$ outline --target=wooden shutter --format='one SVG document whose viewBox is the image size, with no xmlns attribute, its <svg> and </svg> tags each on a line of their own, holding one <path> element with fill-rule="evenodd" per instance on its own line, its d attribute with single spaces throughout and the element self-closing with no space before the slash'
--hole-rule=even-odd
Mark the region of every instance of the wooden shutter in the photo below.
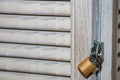
<svg viewBox="0 0 120 80">
<path fill-rule="evenodd" d="M 71 74 L 71 28 L 70 5 L 70 1 L 52 1 L 48 0 L 42 1 L 31 1 L 27 0 L 25 1 L 21 0 L 11 1 L 3 0 L 1 1 L 0 2 L 0 79 L 3 80 L 70 80 Z"/>
<path fill-rule="evenodd" d="M 15 0 L 11 1 L 7 0 L 1 0 L 0 3 L 0 79 L 5 80 L 86 80 L 80 73 L 77 68 L 79 62 L 90 55 L 91 51 L 90 51 L 92 43 L 94 39 L 95 34 L 93 34 L 94 30 L 93 26 L 94 24 L 93 18 L 94 14 L 93 7 L 94 0 L 57 0 L 23 0 Z M 101 72 L 96 77 L 96 74 L 88 78 L 88 80 L 112 80 L 112 76 L 117 74 L 112 73 L 116 67 L 113 65 L 116 60 L 113 53 L 115 52 L 116 34 L 116 30 L 114 30 L 114 26 L 116 27 L 115 21 L 113 18 L 116 14 L 116 9 L 115 5 L 117 0 L 99 0 L 100 2 L 101 13 L 99 17 L 101 22 L 98 26 L 101 26 L 101 39 L 104 43 L 104 57 L 105 57 Z M 120 74 L 119 67 L 120 67 L 119 62 L 119 53 L 117 53 L 117 72 L 118 80 L 119 80 L 119 72 Z"/>
</svg>

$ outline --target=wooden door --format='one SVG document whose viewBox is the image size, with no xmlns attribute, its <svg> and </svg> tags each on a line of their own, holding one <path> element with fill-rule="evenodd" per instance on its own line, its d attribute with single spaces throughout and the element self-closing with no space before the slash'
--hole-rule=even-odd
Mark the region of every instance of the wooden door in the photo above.
<svg viewBox="0 0 120 80">
<path fill-rule="evenodd" d="M 74 34 L 74 41 L 73 41 L 74 46 L 73 50 L 74 50 L 72 54 L 74 55 L 72 56 L 74 61 L 73 68 L 73 72 L 75 73 L 71 73 L 74 75 L 74 79 L 72 80 L 117 80 L 116 77 L 116 46 L 117 28 L 117 2 L 118 4 L 117 0 L 81 0 L 73 0 L 73 7 L 74 5 L 73 12 L 73 16 Z M 101 71 L 97 74 L 96 73 L 92 75 L 92 76 L 87 79 L 83 78 L 83 77 L 79 72 L 77 68 L 78 63 L 85 58 L 85 57 L 90 55 L 90 50 L 92 45 L 92 41 L 98 37 L 99 39 L 99 41 L 104 42 L 104 61 L 102 65 Z M 97 21 L 100 23 L 95 23 L 95 15 L 97 18 Z M 99 31 L 99 35 L 96 36 L 96 35 Z M 96 15 L 96 13 L 99 13 L 97 17 Z M 96 26 L 97 28 L 99 30 L 96 30 Z M 96 10 L 96 6 L 98 7 Z"/>
</svg>

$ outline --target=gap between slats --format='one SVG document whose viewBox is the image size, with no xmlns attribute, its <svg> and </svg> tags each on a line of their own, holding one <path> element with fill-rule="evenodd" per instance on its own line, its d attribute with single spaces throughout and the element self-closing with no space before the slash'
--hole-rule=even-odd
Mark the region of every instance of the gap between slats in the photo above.
<svg viewBox="0 0 120 80">
<path fill-rule="evenodd" d="M 71 67 L 70 63 L 62 62 L 49 61 L 37 60 L 23 59 L 14 58 L 10 58 L 0 57 L 0 70 L 16 71 L 21 72 L 35 73 L 39 74 L 37 73 L 44 74 L 57 75 L 57 76 L 61 75 L 59 76 L 70 76 L 71 72 Z"/>
<path fill-rule="evenodd" d="M 3 80 L 70 80 L 70 78 L 64 77 L 53 76 L 41 75 L 30 74 L 22 73 L 8 72 L 0 71 L 0 79 Z"/>
<path fill-rule="evenodd" d="M 16 57 L 27 58 L 40 59 L 51 60 L 66 61 L 71 61 L 71 48 L 61 47 L 57 47 L 43 46 L 28 45 L 14 44 L 0 43 L 0 56 Z"/>
<path fill-rule="evenodd" d="M 120 72 L 120 66 L 118 66 L 118 72 Z M 120 61 L 119 60 L 119 62 L 120 62 Z"/>
<path fill-rule="evenodd" d="M 66 16 L 70 16 L 70 2 L 65 2 L 59 1 L 55 2 L 57 1 L 0 1 L 0 13 L 9 13 L 22 14 L 26 14 L 41 15 L 51 15 Z"/>
<path fill-rule="evenodd" d="M 49 32 L 45 31 L 47 32 L 43 31 L 33 31 L 19 30 L 12 30 L 4 29 L 0 29 L 0 42 L 10 42 L 21 43 L 36 44 L 52 45 L 59 46 L 70 46 L 71 44 L 71 34 L 66 32 L 67 33 L 63 32 Z"/>
<path fill-rule="evenodd" d="M 40 30 L 44 30 L 59 31 L 69 31 L 71 30 L 70 21 L 70 17 L 52 17 L 38 16 L 28 16 L 14 15 L 2 15 L 1 13 L 0 18 L 0 28 L 10 28 L 23 29 L 27 29 Z"/>
</svg>

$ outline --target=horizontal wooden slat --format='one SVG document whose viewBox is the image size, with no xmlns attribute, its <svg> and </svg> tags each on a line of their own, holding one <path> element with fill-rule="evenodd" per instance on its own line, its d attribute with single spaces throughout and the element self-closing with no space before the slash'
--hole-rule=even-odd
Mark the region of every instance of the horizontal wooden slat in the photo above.
<svg viewBox="0 0 120 80">
<path fill-rule="evenodd" d="M 117 61 L 117 67 L 120 67 L 120 58 L 118 58 Z"/>
<path fill-rule="evenodd" d="M 0 79 L 3 80 L 70 80 L 70 78 L 64 77 L 53 76 L 41 75 L 29 74 L 21 73 L 7 72 L 0 71 Z"/>
<path fill-rule="evenodd" d="M 24 72 L 35 73 L 48 74 L 55 75 L 66 76 L 70 76 L 71 72 L 71 67 L 70 63 L 62 62 L 49 61 L 37 60 L 20 59 L 14 58 L 8 58 L 0 57 L 0 70 L 16 71 Z"/>
<path fill-rule="evenodd" d="M 0 1 L 0 13 L 8 13 L 23 14 L 30 14 L 45 15 L 59 15 L 66 16 L 70 16 L 70 4 L 69 2 L 65 2 L 57 1 L 58 2 L 52 1 L 24 1 L 20 0 L 18 1 Z"/>
<path fill-rule="evenodd" d="M 120 25 L 120 15 L 118 15 L 118 22 Z"/>
<path fill-rule="evenodd" d="M 41 59 L 54 60 L 66 61 L 70 61 L 71 59 L 71 50 L 70 48 L 58 47 L 41 46 L 24 45 L 16 44 L 10 44 L 0 43 L 0 56 L 7 56 L 16 57 L 31 58 Z"/>
<path fill-rule="evenodd" d="M 0 41 L 9 42 L 23 43 L 34 44 L 39 44 L 50 45 L 65 46 L 70 46 L 71 42 L 71 40 L 70 33 L 58 32 L 52 32 L 38 31 L 34 31 L 20 30 L 12 30 L 0 29 Z"/>
<path fill-rule="evenodd" d="M 120 29 L 118 29 L 118 34 L 117 35 L 119 40 L 120 36 Z"/>
<path fill-rule="evenodd" d="M 50 17 L 36 16 L 27 16 L 13 15 L 0 15 L 0 27 L 5 28 L 12 28 L 25 29 L 29 29 L 44 30 L 49 30 L 64 31 L 70 31 L 71 27 L 70 29 L 70 18 L 68 17 Z"/>
<path fill-rule="evenodd" d="M 117 53 L 119 53 L 120 51 L 120 43 L 118 43 L 117 48 Z"/>
</svg>

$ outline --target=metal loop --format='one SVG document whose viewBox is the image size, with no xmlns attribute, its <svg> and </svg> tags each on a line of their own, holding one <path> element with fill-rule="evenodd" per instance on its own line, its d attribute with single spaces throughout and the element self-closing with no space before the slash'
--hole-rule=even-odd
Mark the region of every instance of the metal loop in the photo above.
<svg viewBox="0 0 120 80">
<path fill-rule="evenodd" d="M 104 58 L 103 57 L 104 52 L 103 54 L 104 50 L 103 52 L 103 42 L 99 42 L 95 41 L 92 43 L 94 44 L 91 50 L 90 60 L 97 66 L 100 66 L 98 65 L 102 63 Z"/>
</svg>

